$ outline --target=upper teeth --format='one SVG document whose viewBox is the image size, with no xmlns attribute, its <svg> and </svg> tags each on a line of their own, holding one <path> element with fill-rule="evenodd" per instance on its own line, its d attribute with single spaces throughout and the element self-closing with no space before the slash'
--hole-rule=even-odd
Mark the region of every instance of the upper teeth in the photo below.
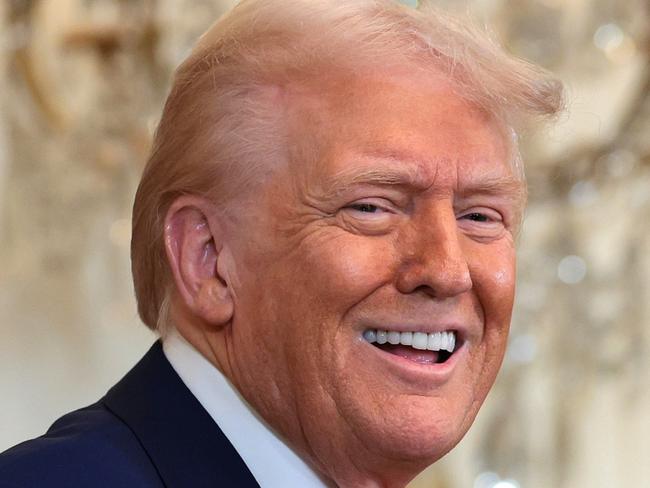
<svg viewBox="0 0 650 488">
<path fill-rule="evenodd" d="M 370 343 L 374 343 L 383 344 L 387 343 L 396 345 L 399 344 L 410 346 L 416 349 L 436 351 L 445 350 L 449 352 L 453 352 L 455 347 L 456 339 L 455 332 L 451 331 L 430 333 L 416 332 L 403 332 L 369 329 L 364 332 L 363 336 L 366 341 Z"/>
</svg>

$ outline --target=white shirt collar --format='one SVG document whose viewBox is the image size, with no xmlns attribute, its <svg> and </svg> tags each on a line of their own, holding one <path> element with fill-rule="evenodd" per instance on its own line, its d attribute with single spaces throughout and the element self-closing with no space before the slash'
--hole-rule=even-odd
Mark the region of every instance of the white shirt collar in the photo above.
<svg viewBox="0 0 650 488">
<path fill-rule="evenodd" d="M 232 385 L 224 375 L 205 358 L 173 328 L 163 341 L 163 352 L 180 378 L 213 419 L 237 451 L 261 487 L 266 488 L 297 486 L 308 488 L 322 488 L 326 486 L 313 469 L 287 446 L 284 442 L 257 414 Z"/>
</svg>

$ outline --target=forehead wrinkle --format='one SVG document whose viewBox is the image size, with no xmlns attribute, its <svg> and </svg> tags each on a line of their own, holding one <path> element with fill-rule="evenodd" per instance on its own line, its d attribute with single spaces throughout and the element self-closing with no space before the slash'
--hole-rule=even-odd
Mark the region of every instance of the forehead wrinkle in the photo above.
<svg viewBox="0 0 650 488">
<path fill-rule="evenodd" d="M 420 166 L 416 164 L 408 165 L 393 165 L 398 162 L 397 158 L 381 158 L 384 160 L 376 166 L 370 167 L 360 167 L 354 164 L 354 160 L 346 167 L 324 178 L 319 189 L 323 197 L 334 197 L 349 187 L 360 185 L 397 186 L 407 187 L 417 190 L 423 190 L 431 186 L 431 178 L 427 176 Z"/>
</svg>

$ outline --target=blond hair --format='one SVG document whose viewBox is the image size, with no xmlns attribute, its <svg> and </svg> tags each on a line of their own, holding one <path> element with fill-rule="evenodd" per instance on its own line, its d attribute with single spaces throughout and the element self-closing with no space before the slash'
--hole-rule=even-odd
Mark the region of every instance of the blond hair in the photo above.
<svg viewBox="0 0 650 488">
<path fill-rule="evenodd" d="M 139 315 L 147 326 L 163 334 L 168 321 L 169 299 L 172 281 L 165 254 L 163 235 L 164 218 L 171 202 L 181 194 L 200 194 L 222 205 L 244 188 L 250 188 L 259 169 L 270 161 L 286 159 L 289 136 L 273 88 L 298 83 L 315 85 L 324 77 L 343 73 L 362 76 L 365 70 L 398 66 L 443 72 L 455 81 L 459 94 L 514 126 L 523 118 L 537 115 L 546 116 L 556 114 L 562 106 L 562 86 L 540 68 L 508 55 L 481 30 L 438 11 L 423 2 L 417 10 L 389 0 L 243 0 L 203 35 L 189 56 L 178 68 L 155 136 L 153 148 L 136 195 L 133 213 L 132 268 Z"/>
</svg>

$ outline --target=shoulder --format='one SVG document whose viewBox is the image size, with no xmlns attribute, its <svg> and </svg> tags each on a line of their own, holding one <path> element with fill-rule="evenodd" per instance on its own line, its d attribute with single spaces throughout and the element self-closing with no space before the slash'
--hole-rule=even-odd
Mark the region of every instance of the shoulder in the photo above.
<svg viewBox="0 0 650 488">
<path fill-rule="evenodd" d="M 88 407 L 68 414 L 56 421 L 44 436 L 17 445 L 0 455 L 0 488 L 59 487 L 69 486 L 84 487 L 106 487 L 123 486 L 156 487 L 162 486 L 159 476 L 138 440 L 128 427 L 107 409 L 101 401 Z"/>
</svg>

